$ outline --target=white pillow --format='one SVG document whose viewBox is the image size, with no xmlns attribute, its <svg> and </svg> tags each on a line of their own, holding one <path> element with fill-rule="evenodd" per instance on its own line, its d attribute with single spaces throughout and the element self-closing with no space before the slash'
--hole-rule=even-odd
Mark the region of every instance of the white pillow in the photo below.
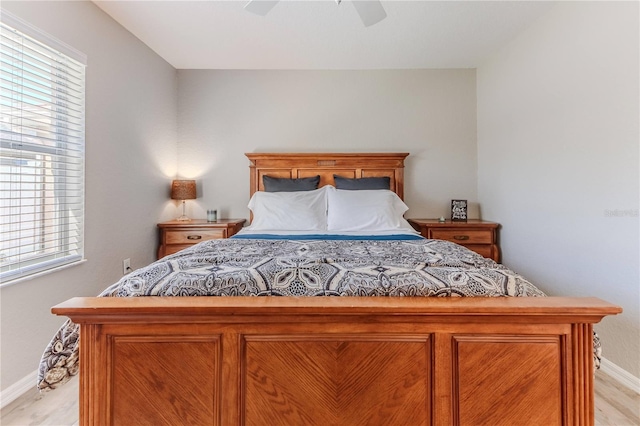
<svg viewBox="0 0 640 426">
<path fill-rule="evenodd" d="M 273 230 L 326 230 L 326 222 L 327 200 L 325 187 L 316 190 L 288 192 L 267 192 L 259 191 L 254 193 L 248 205 L 253 213 L 253 220 L 250 226 L 245 229 L 252 231 Z"/>
<path fill-rule="evenodd" d="M 404 219 L 403 215 L 408 209 L 405 203 L 393 192 L 389 190 L 360 190 L 356 191 L 332 189 L 327 192 L 328 198 L 328 212 L 327 225 L 329 231 L 379 231 L 398 230 L 415 232 L 412 226 Z"/>
</svg>

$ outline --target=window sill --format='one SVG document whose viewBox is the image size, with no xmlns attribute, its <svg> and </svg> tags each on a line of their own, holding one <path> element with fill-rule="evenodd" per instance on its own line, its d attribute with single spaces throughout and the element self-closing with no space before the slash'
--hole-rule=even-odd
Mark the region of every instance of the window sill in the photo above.
<svg viewBox="0 0 640 426">
<path fill-rule="evenodd" d="M 40 272 L 25 276 L 13 279 L 6 282 L 0 282 L 0 288 L 8 287 L 19 283 L 37 278 L 55 272 L 59 271 L 76 266 L 86 262 L 88 260 L 83 258 L 77 261 L 49 269 Z"/>
</svg>

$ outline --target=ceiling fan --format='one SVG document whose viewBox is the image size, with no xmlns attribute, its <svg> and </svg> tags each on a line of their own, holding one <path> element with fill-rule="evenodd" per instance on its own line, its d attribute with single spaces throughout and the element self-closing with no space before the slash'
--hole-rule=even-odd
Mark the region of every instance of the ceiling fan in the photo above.
<svg viewBox="0 0 640 426">
<path fill-rule="evenodd" d="M 379 22 L 388 16 L 379 0 L 353 0 L 352 2 L 364 25 L 368 27 Z M 245 10 L 264 17 L 280 0 L 251 0 L 244 6 Z M 341 0 L 335 0 L 338 5 L 341 3 Z"/>
</svg>

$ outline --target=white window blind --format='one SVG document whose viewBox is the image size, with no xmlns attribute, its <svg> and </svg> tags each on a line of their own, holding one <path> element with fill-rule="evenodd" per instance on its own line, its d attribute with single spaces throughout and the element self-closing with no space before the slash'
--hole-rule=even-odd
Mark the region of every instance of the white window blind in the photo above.
<svg viewBox="0 0 640 426">
<path fill-rule="evenodd" d="M 67 53 L 74 51 L 58 41 L 13 17 L 3 16 L 0 29 L 0 225 L 0 283 L 4 283 L 82 260 L 83 255 L 84 197 L 84 179 L 85 65 L 80 54 L 73 58 Z"/>
</svg>

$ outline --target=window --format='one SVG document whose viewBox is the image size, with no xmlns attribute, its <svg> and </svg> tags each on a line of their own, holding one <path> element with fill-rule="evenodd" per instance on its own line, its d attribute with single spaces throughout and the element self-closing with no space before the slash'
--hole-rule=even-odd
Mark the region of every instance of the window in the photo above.
<svg viewBox="0 0 640 426">
<path fill-rule="evenodd" d="M 78 261 L 83 259 L 84 187 L 85 56 L 4 11 L 0 28 L 0 283 L 6 283 Z"/>
</svg>

